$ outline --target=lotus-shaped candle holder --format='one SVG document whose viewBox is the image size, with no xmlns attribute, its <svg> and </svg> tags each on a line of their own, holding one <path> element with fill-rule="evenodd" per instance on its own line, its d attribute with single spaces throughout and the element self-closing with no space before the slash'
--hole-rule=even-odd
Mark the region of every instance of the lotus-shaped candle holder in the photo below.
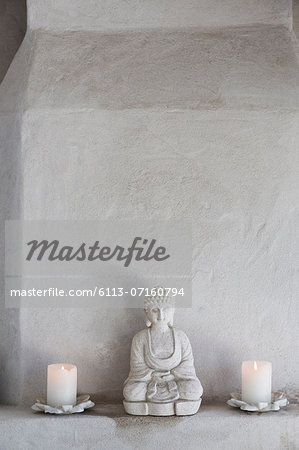
<svg viewBox="0 0 299 450">
<path fill-rule="evenodd" d="M 69 414 L 80 413 L 87 409 L 92 407 L 95 405 L 90 399 L 90 395 L 82 395 L 77 398 L 76 405 L 65 405 L 54 407 L 47 405 L 45 399 L 42 398 L 38 398 L 35 404 L 31 408 L 35 411 L 37 411 L 52 414 Z"/>
<path fill-rule="evenodd" d="M 236 407 L 242 410 L 252 412 L 260 412 L 278 411 L 282 407 L 286 407 L 289 403 L 284 393 L 280 392 L 273 392 L 271 402 L 248 403 L 242 400 L 242 397 L 240 393 L 231 393 L 231 399 L 227 401 L 228 406 Z"/>
</svg>

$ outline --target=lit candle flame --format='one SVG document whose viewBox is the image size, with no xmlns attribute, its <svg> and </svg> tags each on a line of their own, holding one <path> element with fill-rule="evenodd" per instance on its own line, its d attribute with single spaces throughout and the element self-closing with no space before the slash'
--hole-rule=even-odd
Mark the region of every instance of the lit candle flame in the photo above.
<svg viewBox="0 0 299 450">
<path fill-rule="evenodd" d="M 257 371 L 258 369 L 256 361 L 254 361 L 254 370 Z"/>
<path fill-rule="evenodd" d="M 64 366 L 62 364 L 61 370 L 65 370 Z"/>
</svg>

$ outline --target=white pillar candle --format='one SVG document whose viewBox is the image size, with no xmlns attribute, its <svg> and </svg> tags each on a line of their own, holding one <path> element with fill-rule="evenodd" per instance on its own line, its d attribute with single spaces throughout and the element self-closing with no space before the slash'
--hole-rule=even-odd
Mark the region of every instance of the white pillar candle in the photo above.
<svg viewBox="0 0 299 450">
<path fill-rule="evenodd" d="M 265 361 L 244 361 L 242 364 L 242 400 L 249 403 L 270 402 L 271 400 L 272 378 L 272 363 Z"/>
<path fill-rule="evenodd" d="M 76 405 L 77 387 L 77 367 L 73 365 L 69 364 L 52 364 L 48 366 L 47 387 L 47 404 L 54 407 L 58 406 L 67 405 Z"/>
</svg>

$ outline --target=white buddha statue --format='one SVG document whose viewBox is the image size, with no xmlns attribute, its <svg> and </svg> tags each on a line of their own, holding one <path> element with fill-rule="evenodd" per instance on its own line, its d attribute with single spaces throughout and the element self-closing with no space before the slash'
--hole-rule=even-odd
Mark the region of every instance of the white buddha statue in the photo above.
<svg viewBox="0 0 299 450">
<path fill-rule="evenodd" d="M 134 336 L 131 347 L 130 372 L 124 386 L 124 406 L 127 413 L 137 415 L 188 415 L 196 413 L 199 408 L 203 391 L 201 384 L 195 373 L 193 355 L 189 340 L 185 333 L 173 327 L 174 307 L 174 300 L 171 296 L 161 295 L 145 297 L 145 311 L 147 319 L 147 329 L 141 331 Z M 153 290 L 160 293 L 165 291 L 160 287 Z"/>
</svg>

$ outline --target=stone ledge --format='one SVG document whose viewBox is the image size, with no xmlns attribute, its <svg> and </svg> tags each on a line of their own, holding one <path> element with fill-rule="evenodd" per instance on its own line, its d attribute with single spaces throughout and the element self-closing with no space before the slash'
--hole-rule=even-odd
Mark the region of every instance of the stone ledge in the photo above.
<svg viewBox="0 0 299 450">
<path fill-rule="evenodd" d="M 68 449 L 72 448 L 89 449 L 143 449 L 164 448 L 179 449 L 183 448 L 194 449 L 248 450 L 257 448 L 266 450 L 285 449 L 296 449 L 299 445 L 299 405 L 291 405 L 284 410 L 262 414 L 251 414 L 230 408 L 224 404 L 204 404 L 196 415 L 187 417 L 145 417 L 129 416 L 124 413 L 123 406 L 119 404 L 111 405 L 98 404 L 94 408 L 83 413 L 69 416 L 52 416 L 32 412 L 30 408 L 6 406 L 0 406 L 0 448 L 5 450 L 14 449 Z"/>
</svg>

